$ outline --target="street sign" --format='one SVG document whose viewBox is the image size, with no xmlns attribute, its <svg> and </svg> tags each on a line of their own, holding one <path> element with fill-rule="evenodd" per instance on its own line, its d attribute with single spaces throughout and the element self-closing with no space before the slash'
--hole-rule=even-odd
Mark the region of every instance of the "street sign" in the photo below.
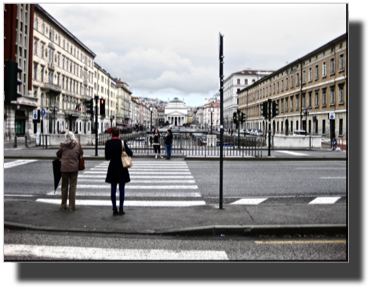
<svg viewBox="0 0 380 304">
<path fill-rule="evenodd" d="M 329 119 L 331 120 L 335 120 L 335 113 L 334 112 L 330 112 L 329 115 Z"/>
<path fill-rule="evenodd" d="M 33 119 L 37 119 L 37 115 L 38 117 L 37 113 L 37 109 L 33 110 Z"/>
<path fill-rule="evenodd" d="M 42 117 L 46 116 L 45 115 L 45 109 L 42 109 L 41 112 Z"/>
<path fill-rule="evenodd" d="M 333 141 L 333 145 L 336 146 L 337 146 L 337 139 L 334 139 Z"/>
</svg>

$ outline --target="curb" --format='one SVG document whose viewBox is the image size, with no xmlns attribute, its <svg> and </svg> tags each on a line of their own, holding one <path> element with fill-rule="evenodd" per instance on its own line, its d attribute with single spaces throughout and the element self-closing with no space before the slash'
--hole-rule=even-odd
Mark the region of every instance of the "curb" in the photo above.
<svg viewBox="0 0 380 304">
<path fill-rule="evenodd" d="M 220 234 L 224 237 L 224 234 L 250 236 L 266 234 L 276 235 L 281 234 L 347 234 L 347 226 L 342 224 L 324 224 L 302 225 L 238 225 L 221 225 L 183 228 L 167 230 L 154 230 L 132 231 L 123 231 L 115 230 L 111 231 L 107 230 L 92 230 L 75 228 L 73 229 L 62 229 L 54 227 L 38 227 L 33 225 L 8 222 L 4 222 L 4 229 L 8 228 L 18 230 L 24 230 L 24 229 L 41 231 L 62 232 L 98 233 L 132 235 L 187 235 L 209 235 L 214 236 Z"/>
</svg>

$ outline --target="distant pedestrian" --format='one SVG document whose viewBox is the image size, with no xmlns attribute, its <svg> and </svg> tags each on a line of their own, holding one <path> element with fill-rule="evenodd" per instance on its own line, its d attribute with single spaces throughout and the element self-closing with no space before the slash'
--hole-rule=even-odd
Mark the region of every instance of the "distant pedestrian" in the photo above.
<svg viewBox="0 0 380 304">
<path fill-rule="evenodd" d="M 167 134 L 165 143 L 166 149 L 167 157 L 166 159 L 170 160 L 171 156 L 172 147 L 173 139 L 172 131 L 169 129 L 168 131 L 167 129 Z"/>
<path fill-rule="evenodd" d="M 157 128 L 156 128 L 154 132 L 153 143 L 154 151 L 156 155 L 155 156 L 156 160 L 158 157 L 163 158 L 160 153 L 160 143 L 161 145 L 160 138 L 160 134 Z"/>
<path fill-rule="evenodd" d="M 62 175 L 61 196 L 61 210 L 67 210 L 67 201 L 68 189 L 69 191 L 69 207 L 70 211 L 74 211 L 76 209 L 75 204 L 76 190 L 77 184 L 77 180 L 79 168 L 79 160 L 80 156 L 83 156 L 83 151 L 80 145 L 77 141 L 74 134 L 70 131 L 67 131 L 65 135 L 66 142 L 60 144 L 60 148 L 56 153 L 57 157 L 61 159 L 61 171 Z"/>
<path fill-rule="evenodd" d="M 122 142 L 119 137 L 120 133 L 120 129 L 114 126 L 111 130 L 111 140 L 106 141 L 105 150 L 105 156 L 106 160 L 110 160 L 109 164 L 106 179 L 106 183 L 111 183 L 111 198 L 113 209 L 113 215 L 124 215 L 125 213 L 123 209 L 125 194 L 125 184 L 130 182 L 130 178 L 128 168 L 124 168 L 122 164 L 121 158 L 122 152 Z M 127 154 L 131 157 L 133 156 L 133 152 L 129 148 L 126 142 L 124 142 L 124 149 Z M 117 210 L 116 203 L 116 190 L 119 183 L 119 211 Z"/>
</svg>

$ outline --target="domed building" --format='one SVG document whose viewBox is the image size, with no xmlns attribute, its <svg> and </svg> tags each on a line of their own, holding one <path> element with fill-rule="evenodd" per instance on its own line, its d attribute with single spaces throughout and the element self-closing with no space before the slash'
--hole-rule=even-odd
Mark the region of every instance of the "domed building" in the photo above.
<svg viewBox="0 0 380 304">
<path fill-rule="evenodd" d="M 171 124 L 175 126 L 181 126 L 186 123 L 187 123 L 187 108 L 185 102 L 180 100 L 176 97 L 173 100 L 169 101 L 167 105 L 165 107 L 165 112 L 164 114 L 165 118 L 165 122 L 167 121 Z"/>
</svg>

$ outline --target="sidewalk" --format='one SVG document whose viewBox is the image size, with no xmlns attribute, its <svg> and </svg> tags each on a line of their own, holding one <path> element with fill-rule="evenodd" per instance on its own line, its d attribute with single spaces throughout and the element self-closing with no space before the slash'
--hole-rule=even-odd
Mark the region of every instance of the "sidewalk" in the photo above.
<svg viewBox="0 0 380 304">
<path fill-rule="evenodd" d="M 149 234 L 160 235 L 164 234 L 185 235 L 195 234 L 206 235 L 225 235 L 229 234 L 246 235 L 269 234 L 346 233 L 346 205 L 342 204 L 330 205 L 300 205 L 294 206 L 292 202 L 275 205 L 224 205 L 222 210 L 218 205 L 211 205 L 192 207 L 176 207 L 172 208 L 164 207 L 127 207 L 125 216 L 112 216 L 111 201 L 109 207 L 101 206 L 78 206 L 76 211 L 61 211 L 59 205 L 37 202 L 33 200 L 5 197 L 4 202 L 4 227 L 15 229 L 34 229 L 47 231 L 140 234 Z M 25 147 L 20 145 L 16 148 L 4 145 L 4 159 L 20 159 L 24 158 L 41 159 L 56 159 L 55 153 L 59 147 L 53 147 L 46 149 L 36 146 Z M 225 158 L 226 161 L 233 160 L 311 160 L 346 160 L 346 153 L 324 149 L 316 151 L 311 151 L 309 157 L 286 155 L 270 157 L 263 153 L 263 158 Z M 104 148 L 98 147 L 99 156 L 95 156 L 95 147 L 84 147 L 85 160 L 104 160 Z M 192 160 L 219 160 L 219 157 L 208 157 L 197 157 Z M 153 152 L 151 158 L 144 155 L 134 155 L 142 159 L 151 160 Z M 190 160 L 182 156 L 173 156 L 178 159 Z"/>
</svg>

